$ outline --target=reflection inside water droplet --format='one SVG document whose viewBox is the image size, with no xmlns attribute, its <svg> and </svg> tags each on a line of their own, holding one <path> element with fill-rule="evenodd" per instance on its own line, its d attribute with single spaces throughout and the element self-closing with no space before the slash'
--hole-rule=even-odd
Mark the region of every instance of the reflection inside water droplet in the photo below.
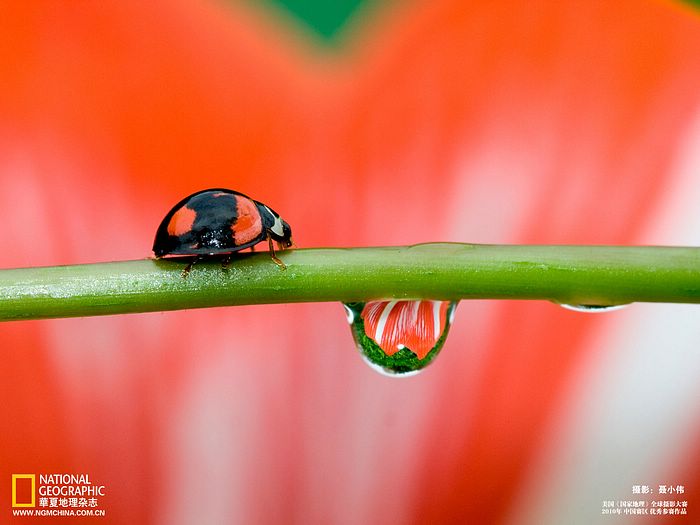
<svg viewBox="0 0 700 525">
<path fill-rule="evenodd" d="M 441 301 L 374 301 L 366 303 L 348 303 L 344 305 L 356 344 L 363 357 L 371 367 L 386 375 L 405 377 L 416 374 L 431 362 L 443 346 L 450 327 L 453 321 L 457 302 Z"/>
<path fill-rule="evenodd" d="M 627 307 L 630 303 L 614 305 L 579 305 L 560 303 L 555 303 L 564 308 L 570 310 L 578 312 L 593 313 L 598 313 L 614 311 Z"/>
<path fill-rule="evenodd" d="M 383 376 L 395 378 L 398 377 L 402 378 L 414 376 L 419 374 L 423 370 L 419 369 L 415 370 L 406 372 L 398 372 L 385 367 L 378 364 L 372 361 L 362 352 L 362 357 L 365 362 L 369 367 Z"/>
</svg>

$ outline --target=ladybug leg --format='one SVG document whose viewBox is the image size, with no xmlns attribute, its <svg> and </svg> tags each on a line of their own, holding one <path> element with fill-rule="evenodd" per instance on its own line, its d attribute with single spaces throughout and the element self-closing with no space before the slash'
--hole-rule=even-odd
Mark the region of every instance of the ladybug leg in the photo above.
<svg viewBox="0 0 700 525">
<path fill-rule="evenodd" d="M 252 246 L 250 247 L 251 253 L 254 252 L 255 252 L 255 246 Z"/>
<path fill-rule="evenodd" d="M 231 261 L 231 256 L 232 255 L 228 254 L 223 257 L 221 265 L 223 271 L 228 271 Z"/>
<path fill-rule="evenodd" d="M 276 256 L 272 238 L 268 233 L 268 238 L 269 248 L 272 260 L 280 267 L 280 269 L 284 270 L 286 269 L 286 265 L 278 258 Z"/>
<path fill-rule="evenodd" d="M 196 256 L 188 263 L 186 267 L 182 270 L 181 275 L 182 278 L 187 278 L 191 270 L 195 263 L 199 261 L 201 257 L 200 256 Z"/>
</svg>

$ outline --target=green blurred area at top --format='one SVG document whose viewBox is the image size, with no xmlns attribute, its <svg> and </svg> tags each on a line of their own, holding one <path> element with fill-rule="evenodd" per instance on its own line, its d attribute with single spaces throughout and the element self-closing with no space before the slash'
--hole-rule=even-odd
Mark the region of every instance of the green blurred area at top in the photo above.
<svg viewBox="0 0 700 525">
<path fill-rule="evenodd" d="M 325 39 L 332 40 L 336 35 L 352 18 L 354 13 L 362 6 L 378 3 L 378 0 L 266 0 L 270 5 L 282 7 Z"/>
</svg>

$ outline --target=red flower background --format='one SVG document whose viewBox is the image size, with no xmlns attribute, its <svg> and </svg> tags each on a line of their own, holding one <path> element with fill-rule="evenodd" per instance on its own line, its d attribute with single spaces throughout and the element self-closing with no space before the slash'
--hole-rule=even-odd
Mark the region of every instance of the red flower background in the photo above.
<svg viewBox="0 0 700 525">
<path fill-rule="evenodd" d="M 211 186 L 231 187 L 270 204 L 291 224 L 299 247 L 399 244 L 439 241 L 502 243 L 700 244 L 700 17 L 690 6 L 664 1 L 498 3 L 418 0 L 378 3 L 352 17 L 334 46 L 327 46 L 273 4 L 185 2 L 8 3 L 0 17 L 0 204 L 3 213 L 1 266 L 8 267 L 80 263 L 148 257 L 155 228 L 169 207 L 188 193 Z M 634 499 L 633 485 L 684 485 L 690 521 L 700 516 L 700 351 L 700 311 L 697 306 L 638 305 L 607 315 L 580 314 L 539 302 L 471 301 L 460 304 L 453 329 L 440 357 L 420 376 L 402 380 L 378 376 L 361 363 L 339 304 L 278 305 L 1 324 L 0 512 L 9 520 L 11 472 L 86 472 L 107 486 L 105 523 L 598 523 L 603 500 Z"/>
</svg>

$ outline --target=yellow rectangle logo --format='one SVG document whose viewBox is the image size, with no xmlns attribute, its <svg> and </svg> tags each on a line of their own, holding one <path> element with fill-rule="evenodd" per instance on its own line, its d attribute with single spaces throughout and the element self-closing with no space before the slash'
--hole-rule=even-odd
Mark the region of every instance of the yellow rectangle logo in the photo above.
<svg viewBox="0 0 700 525">
<path fill-rule="evenodd" d="M 36 492 L 36 474 L 12 474 L 12 507 L 35 507 L 36 500 L 35 496 Z M 17 502 L 17 480 L 30 480 L 31 486 L 30 501 L 25 501 Z M 23 497 L 26 491 L 21 491 Z"/>
</svg>

